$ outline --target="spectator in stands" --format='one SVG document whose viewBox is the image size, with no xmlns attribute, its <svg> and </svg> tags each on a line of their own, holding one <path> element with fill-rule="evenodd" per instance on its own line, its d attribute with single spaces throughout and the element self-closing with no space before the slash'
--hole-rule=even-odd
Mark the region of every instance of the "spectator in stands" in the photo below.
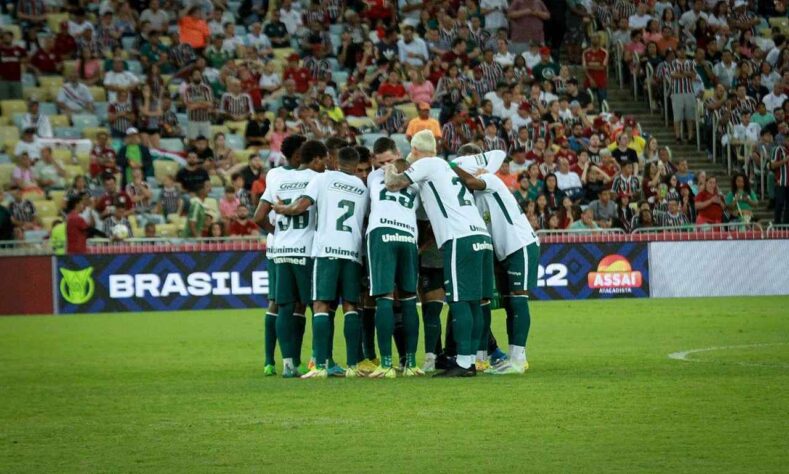
<svg viewBox="0 0 789 474">
<path fill-rule="evenodd" d="M 237 208 L 235 219 L 232 220 L 229 226 L 229 235 L 234 236 L 253 236 L 260 235 L 260 231 L 257 225 L 253 221 L 249 219 L 249 208 L 245 205 L 239 205 Z"/>
<path fill-rule="evenodd" d="M 574 201 L 578 201 L 583 195 L 583 185 L 578 174 L 573 171 L 571 171 L 568 159 L 564 158 L 559 158 L 559 168 L 555 175 L 558 187 L 563 193 Z"/>
<path fill-rule="evenodd" d="M 552 17 L 542 0 L 515 0 L 510 3 L 507 14 L 510 21 L 511 39 L 510 45 L 513 52 L 518 55 L 524 53 L 528 48 L 529 42 L 534 41 L 540 43 L 544 43 L 543 23 Z"/>
<path fill-rule="evenodd" d="M 245 190 L 250 191 L 254 182 L 262 175 L 266 175 L 262 158 L 257 153 L 250 156 L 248 165 L 240 164 L 240 170 L 238 165 L 233 171 L 239 174 L 243 178 Z"/>
<path fill-rule="evenodd" d="M 750 222 L 753 213 L 753 209 L 758 203 L 756 195 L 751 189 L 750 183 L 747 177 L 744 173 L 736 173 L 732 179 L 731 189 L 726 195 L 724 200 L 729 212 L 735 219 L 746 223 Z"/>
<path fill-rule="evenodd" d="M 34 166 L 35 173 L 39 187 L 45 191 L 56 189 L 64 189 L 66 174 L 65 168 L 61 162 L 53 157 L 51 148 L 47 146 L 41 147 L 41 158 Z"/>
<path fill-rule="evenodd" d="M 142 12 L 139 19 L 141 23 L 148 22 L 153 31 L 162 32 L 166 31 L 170 20 L 170 16 L 168 12 L 162 9 L 159 0 L 150 0 L 148 7 L 144 10 Z"/>
<path fill-rule="evenodd" d="M 689 170 L 688 163 L 686 159 L 684 159 L 679 161 L 675 175 L 680 183 L 685 184 L 693 185 L 696 178 L 695 174 Z"/>
<path fill-rule="evenodd" d="M 612 227 L 617 215 L 617 205 L 611 198 L 611 191 L 607 189 L 604 189 L 599 192 L 598 198 L 589 204 L 589 208 L 592 209 L 594 219 L 600 227 L 607 228 Z"/>
<path fill-rule="evenodd" d="M 621 165 L 621 172 L 612 180 L 611 190 L 615 193 L 628 193 L 632 195 L 638 195 L 641 191 L 641 185 L 638 177 L 633 172 L 633 164 L 629 162 L 626 162 Z"/>
<path fill-rule="evenodd" d="M 11 220 L 14 227 L 15 238 L 18 240 L 24 240 L 24 232 L 40 228 L 41 222 L 36 212 L 36 208 L 32 202 L 24 197 L 25 193 L 24 189 L 16 185 L 12 185 L 11 190 L 13 199 L 9 204 L 9 210 L 11 214 Z"/>
<path fill-rule="evenodd" d="M 210 189 L 210 183 L 206 180 L 197 187 L 189 191 L 191 196 L 189 204 L 188 217 L 183 231 L 182 236 L 186 238 L 193 237 L 201 237 L 206 229 L 206 224 L 207 210 L 205 204 L 205 200 Z"/>
<path fill-rule="evenodd" d="M 689 144 L 695 141 L 696 103 L 696 99 L 692 84 L 696 77 L 695 68 L 692 61 L 687 59 L 685 49 L 681 46 L 677 51 L 677 58 L 669 65 L 669 69 L 671 81 L 671 95 L 674 123 L 674 130 L 677 143 L 681 143 L 682 121 L 684 120 L 687 126 L 687 140 Z"/>
<path fill-rule="evenodd" d="M 83 254 L 87 252 L 87 242 L 91 228 L 94 222 L 91 212 L 85 213 L 86 209 L 90 210 L 90 199 L 87 193 L 70 197 L 66 206 L 66 250 L 69 255 L 78 254 Z M 88 217 L 83 217 L 86 213 Z"/>
<path fill-rule="evenodd" d="M 175 178 L 176 182 L 179 183 L 183 192 L 192 193 L 196 193 L 205 187 L 205 183 L 209 181 L 210 177 L 208 172 L 203 165 L 195 151 L 189 151 L 187 154 L 187 164 L 178 171 Z"/>
<path fill-rule="evenodd" d="M 136 169 L 140 169 L 146 179 L 154 176 L 153 161 L 149 149 L 141 143 L 141 138 L 138 130 L 133 127 L 129 127 L 125 132 L 125 143 L 118 152 L 117 159 L 117 164 L 121 172 L 121 186 L 125 187 L 132 179 L 132 172 Z"/>
<path fill-rule="evenodd" d="M 697 217 L 696 224 L 717 224 L 722 223 L 724 211 L 724 200 L 717 186 L 717 179 L 714 177 L 707 177 L 704 188 L 695 196 L 695 205 L 697 213 Z"/>
<path fill-rule="evenodd" d="M 189 121 L 187 127 L 187 138 L 194 139 L 199 136 L 211 136 L 211 121 L 214 111 L 213 93 L 210 87 L 206 84 L 200 71 L 196 69 L 190 75 L 190 82 L 185 90 L 183 100 L 187 110 L 187 114 Z"/>
<path fill-rule="evenodd" d="M 62 73 L 63 67 L 63 62 L 60 56 L 56 51 L 54 47 L 53 38 L 47 35 L 41 38 L 40 43 L 40 47 L 32 56 L 28 65 L 29 68 L 40 76 L 57 75 Z"/>
<path fill-rule="evenodd" d="M 79 53 L 79 58 L 76 64 L 76 71 L 78 79 L 81 83 L 87 86 L 94 86 L 101 83 L 103 79 L 104 73 L 102 62 L 98 55 L 98 53 L 89 48 L 83 48 Z M 66 76 L 68 79 L 68 72 Z"/>
<path fill-rule="evenodd" d="M 658 227 L 680 227 L 688 225 L 690 223 L 684 213 L 682 213 L 677 197 L 672 197 L 668 199 L 668 207 L 666 211 L 655 210 L 654 217 Z"/>
<path fill-rule="evenodd" d="M 136 123 L 136 117 L 135 108 L 126 90 L 121 90 L 115 95 L 115 99 L 109 103 L 108 110 L 108 118 L 111 134 L 113 138 L 122 138 L 126 135 L 126 131 Z"/>
<path fill-rule="evenodd" d="M 24 152 L 17 156 L 17 164 L 12 171 L 11 177 L 12 179 L 12 186 L 16 187 L 27 193 L 41 194 L 42 190 L 37 186 L 38 178 L 32 164 L 32 160 L 26 152 Z"/>
<path fill-rule="evenodd" d="M 473 137 L 469 126 L 467 122 L 467 112 L 461 108 L 457 108 L 452 114 L 450 120 L 443 125 L 441 133 L 442 138 L 441 143 L 445 157 L 456 154 L 460 146 L 465 143 L 472 141 Z"/>
<path fill-rule="evenodd" d="M 774 194 L 775 198 L 774 207 L 774 215 L 773 222 L 776 224 L 789 224 L 789 144 L 784 144 L 776 147 L 771 156 L 770 161 L 770 168 L 774 174 L 775 184 Z"/>
<path fill-rule="evenodd" d="M 579 220 L 575 220 L 569 227 L 570 230 L 597 230 L 601 228 L 594 219 L 594 212 L 589 206 L 581 212 Z"/>
<path fill-rule="evenodd" d="M 223 197 L 219 201 L 219 206 L 220 216 L 225 222 L 229 222 L 235 218 L 237 209 L 240 205 L 240 201 L 236 195 L 234 186 L 226 186 Z"/>
<path fill-rule="evenodd" d="M 208 213 L 206 217 L 206 224 L 207 230 L 203 231 L 202 237 L 213 238 L 222 238 L 227 236 L 227 233 L 225 231 L 225 227 L 224 222 L 218 221 L 213 221 L 210 213 Z"/>
<path fill-rule="evenodd" d="M 615 219 L 612 223 L 612 226 L 623 229 L 626 233 L 630 233 L 633 229 L 633 224 L 635 216 L 635 211 L 630 205 L 630 194 L 626 193 L 621 193 L 617 195 L 616 204 L 617 206 Z"/>
<path fill-rule="evenodd" d="M 22 70 L 24 65 L 28 62 L 27 53 L 24 49 L 14 44 L 13 39 L 13 33 L 9 30 L 4 30 L 0 35 L 0 64 L 0 100 L 22 99 L 23 95 L 22 86 Z"/>
<path fill-rule="evenodd" d="M 197 6 L 191 6 L 185 12 L 178 22 L 179 32 L 179 37 L 181 42 L 189 45 L 195 50 L 200 51 L 206 47 L 208 38 L 210 35 L 208 25 L 204 18 L 201 8 Z"/>
<path fill-rule="evenodd" d="M 144 227 L 144 238 L 149 239 L 156 239 L 157 237 L 156 224 L 152 222 L 147 222 Z"/>
<path fill-rule="evenodd" d="M 136 89 L 139 85 L 139 79 L 131 72 L 125 69 L 125 61 L 121 58 L 117 57 L 112 60 L 112 69 L 104 75 L 103 85 L 108 92 L 108 102 L 116 102 L 119 92 L 126 92 L 127 94 Z"/>
<path fill-rule="evenodd" d="M 103 183 L 103 194 L 97 198 L 96 209 L 102 219 L 106 219 L 114 211 L 110 208 L 119 208 L 128 213 L 132 210 L 133 204 L 131 199 L 127 193 L 123 190 L 118 190 L 116 179 L 114 175 L 105 175 L 102 177 Z"/>
<path fill-rule="evenodd" d="M 40 158 L 41 144 L 36 135 L 36 129 L 31 127 L 24 129 L 20 141 L 16 143 L 14 150 L 14 156 L 20 156 L 23 154 L 27 155 L 31 160 L 32 163 Z"/>
<path fill-rule="evenodd" d="M 621 133 L 618 137 L 616 143 L 616 147 L 609 146 L 612 155 L 620 166 L 623 166 L 626 162 L 634 166 L 634 173 L 639 162 L 638 155 L 635 149 L 629 146 L 630 138 L 627 134 Z"/>
<path fill-rule="evenodd" d="M 780 82 L 776 82 L 770 93 L 764 96 L 762 100 L 768 110 L 773 111 L 782 107 L 787 98 L 786 94 L 783 91 L 785 86 Z"/>
<path fill-rule="evenodd" d="M 547 200 L 547 205 L 550 210 L 554 212 L 558 210 L 564 197 L 564 193 L 558 188 L 556 174 L 550 173 L 545 176 L 543 193 Z"/>
<path fill-rule="evenodd" d="M 123 206 L 108 206 L 106 210 L 108 215 L 104 219 L 102 226 L 102 230 L 106 235 L 114 240 L 120 240 L 115 237 L 115 228 L 119 226 L 126 227 L 128 235 L 128 237 L 134 237 L 132 227 L 126 211 Z"/>
<path fill-rule="evenodd" d="M 165 175 L 162 180 L 162 186 L 159 201 L 157 204 L 157 214 L 163 215 L 167 221 L 170 221 L 171 217 L 180 215 L 183 209 L 184 203 L 181 192 L 176 185 L 174 177 L 170 175 Z"/>
<path fill-rule="evenodd" d="M 34 128 L 36 137 L 43 138 L 53 138 L 53 130 L 48 116 L 40 113 L 38 100 L 34 98 L 30 98 L 28 101 L 28 111 L 22 116 L 22 130 Z"/>
<path fill-rule="evenodd" d="M 66 75 L 65 80 L 57 95 L 56 101 L 61 113 L 68 115 L 93 112 L 95 108 L 93 96 L 87 86 L 78 80 L 76 71 L 69 71 Z"/>
</svg>

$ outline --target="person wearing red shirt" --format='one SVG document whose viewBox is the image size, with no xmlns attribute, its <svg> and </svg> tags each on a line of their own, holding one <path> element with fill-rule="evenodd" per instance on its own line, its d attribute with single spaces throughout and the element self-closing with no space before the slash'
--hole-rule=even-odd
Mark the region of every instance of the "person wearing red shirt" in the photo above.
<svg viewBox="0 0 789 474">
<path fill-rule="evenodd" d="M 67 254 L 83 254 L 87 252 L 87 242 L 91 225 L 81 214 L 85 208 L 86 200 L 89 199 L 86 195 L 79 195 L 71 198 L 67 204 L 66 233 L 66 246 Z"/>
<path fill-rule="evenodd" d="M 76 40 L 69 34 L 68 27 L 68 22 L 65 21 L 60 24 L 60 31 L 55 35 L 54 42 L 54 51 L 61 58 L 73 58 L 77 48 Z"/>
<path fill-rule="evenodd" d="M 466 41 L 461 38 L 455 38 L 452 43 L 452 49 L 442 56 L 442 61 L 449 64 L 456 63 L 462 70 L 465 65 L 469 64 L 469 58 L 467 52 L 467 46 Z"/>
<path fill-rule="evenodd" d="M 22 65 L 27 62 L 27 52 L 22 48 L 13 44 L 13 34 L 9 31 L 3 31 L 0 46 L 0 100 L 19 99 L 23 99 L 22 81 L 21 83 L 22 71 Z"/>
<path fill-rule="evenodd" d="M 103 174 L 114 174 L 119 172 L 116 162 L 116 153 L 109 143 L 107 133 L 102 131 L 97 134 L 95 143 L 90 153 L 90 160 L 89 171 L 92 178 L 96 178 Z"/>
<path fill-rule="evenodd" d="M 601 47 L 601 39 L 598 33 L 591 36 L 592 46 L 584 51 L 582 57 L 582 62 L 585 74 L 585 87 L 593 89 L 600 104 L 607 99 L 608 65 L 608 53 L 605 49 Z"/>
<path fill-rule="evenodd" d="M 114 175 L 105 175 L 103 181 L 105 193 L 97 199 L 96 210 L 100 213 L 103 218 L 111 214 L 110 207 L 123 207 L 127 211 L 131 211 L 133 204 L 132 200 L 126 192 L 122 190 L 118 192 L 116 180 Z"/>
<path fill-rule="evenodd" d="M 306 93 L 309 88 L 310 81 L 312 77 L 308 69 L 299 65 L 300 57 L 297 53 L 293 53 L 288 58 L 288 64 L 284 71 L 283 78 L 283 83 L 289 79 L 294 81 L 296 86 L 295 89 L 297 93 L 302 94 Z"/>
<path fill-rule="evenodd" d="M 723 210 L 724 200 L 717 186 L 717 181 L 715 177 L 708 177 L 703 190 L 699 192 L 695 199 L 695 203 L 697 214 L 696 224 L 718 224 L 723 222 Z"/>
<path fill-rule="evenodd" d="M 237 207 L 237 218 L 230 223 L 229 230 L 229 236 L 248 236 L 259 235 L 260 233 L 259 227 L 252 221 L 248 219 L 249 209 L 244 205 L 242 204 Z"/>
<path fill-rule="evenodd" d="M 388 95 L 394 98 L 394 103 L 397 104 L 407 102 L 409 99 L 405 88 L 400 81 L 400 79 L 397 71 L 393 70 L 388 73 L 387 80 L 380 85 L 376 93 L 378 97 L 378 101 L 382 103 L 384 97 Z"/>
<path fill-rule="evenodd" d="M 357 85 L 352 85 L 346 92 L 342 94 L 340 100 L 342 109 L 345 116 L 364 117 L 366 116 L 366 109 L 372 105 L 372 104 L 369 98 L 362 88 Z"/>
<path fill-rule="evenodd" d="M 41 75 L 50 75 L 59 74 L 62 70 L 62 60 L 55 50 L 52 39 L 49 37 L 41 39 L 41 48 L 38 49 L 31 59 L 30 66 Z"/>
</svg>

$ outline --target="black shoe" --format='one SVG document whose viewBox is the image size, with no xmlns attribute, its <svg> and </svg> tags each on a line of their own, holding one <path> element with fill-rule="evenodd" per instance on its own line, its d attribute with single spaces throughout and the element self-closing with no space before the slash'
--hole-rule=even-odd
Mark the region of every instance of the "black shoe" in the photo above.
<svg viewBox="0 0 789 474">
<path fill-rule="evenodd" d="M 436 370 L 447 370 L 455 364 L 447 356 L 447 355 L 443 353 L 436 356 L 435 366 Z"/>
<path fill-rule="evenodd" d="M 463 368 L 457 365 L 456 365 L 448 369 L 433 376 L 434 377 L 473 377 L 477 374 L 475 364 L 468 368 Z"/>
</svg>

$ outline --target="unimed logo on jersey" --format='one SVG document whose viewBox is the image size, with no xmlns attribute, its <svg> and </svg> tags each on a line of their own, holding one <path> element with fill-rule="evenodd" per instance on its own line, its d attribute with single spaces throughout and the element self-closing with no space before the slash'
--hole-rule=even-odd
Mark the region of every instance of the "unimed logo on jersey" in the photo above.
<svg viewBox="0 0 789 474">
<path fill-rule="evenodd" d="M 641 288 L 643 280 L 641 272 L 633 270 L 630 262 L 624 256 L 614 254 L 604 257 L 599 263 L 596 271 L 589 273 L 587 278 L 589 287 L 595 289 L 599 289 L 601 293 L 630 293 L 632 288 Z"/>
</svg>

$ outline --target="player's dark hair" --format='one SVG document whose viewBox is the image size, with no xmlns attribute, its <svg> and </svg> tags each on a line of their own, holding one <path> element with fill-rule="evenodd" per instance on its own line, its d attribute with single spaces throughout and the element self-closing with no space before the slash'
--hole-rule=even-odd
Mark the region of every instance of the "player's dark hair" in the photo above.
<svg viewBox="0 0 789 474">
<path fill-rule="evenodd" d="M 291 161 L 295 153 L 307 140 L 303 135 L 296 134 L 285 137 L 281 146 L 281 151 L 287 160 Z"/>
<path fill-rule="evenodd" d="M 348 146 L 346 141 L 338 137 L 330 137 L 326 139 L 325 144 L 329 151 L 333 151 L 338 150 L 344 147 Z"/>
<path fill-rule="evenodd" d="M 315 158 L 320 158 L 328 156 L 328 149 L 322 142 L 315 140 L 306 140 L 299 149 L 300 161 L 300 165 L 308 165 L 312 163 Z"/>
<path fill-rule="evenodd" d="M 469 143 L 462 145 L 458 150 L 456 155 L 461 156 L 474 155 L 480 154 L 484 151 L 480 147 L 473 143 Z"/>
<path fill-rule="evenodd" d="M 357 152 L 359 155 L 359 162 L 362 163 L 367 163 L 370 161 L 370 157 L 371 155 L 370 150 L 365 146 L 357 145 L 353 147 Z"/>
<path fill-rule="evenodd" d="M 352 167 L 356 167 L 360 160 L 360 156 L 358 152 L 352 147 L 346 147 L 339 150 L 338 160 L 339 164 L 346 166 Z"/>
<path fill-rule="evenodd" d="M 373 148 L 373 153 L 377 155 L 389 151 L 396 153 L 398 150 L 396 143 L 392 139 L 388 137 L 382 137 L 377 139 L 374 143 Z"/>
</svg>

